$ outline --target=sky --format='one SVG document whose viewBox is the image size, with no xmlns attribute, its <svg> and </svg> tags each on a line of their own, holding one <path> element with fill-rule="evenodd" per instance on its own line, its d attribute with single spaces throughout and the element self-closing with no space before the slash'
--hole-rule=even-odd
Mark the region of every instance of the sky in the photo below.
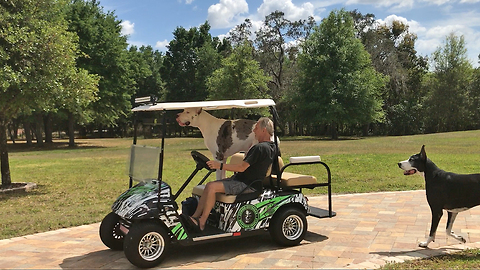
<svg viewBox="0 0 480 270">
<path fill-rule="evenodd" d="M 479 67 L 480 41 L 480 0 L 312 0 L 308 1 L 304 0 L 134 0 L 99 0 L 104 12 L 114 12 L 117 18 L 122 21 L 122 33 L 128 36 L 128 43 L 135 46 L 150 45 L 155 49 L 163 52 L 167 50 L 166 46 L 173 38 L 173 31 L 178 27 L 188 28 L 197 27 L 208 21 L 211 26 L 210 32 L 212 36 L 225 37 L 231 29 L 248 18 L 252 21 L 254 31 L 258 29 L 267 15 L 274 11 L 279 10 L 284 12 L 286 18 L 292 21 L 303 19 L 313 16 L 318 24 L 332 11 L 344 8 L 348 11 L 357 10 L 363 14 L 372 13 L 380 23 L 390 23 L 394 20 L 399 20 L 409 25 L 410 32 L 417 34 L 416 49 L 421 56 L 429 56 L 439 47 L 444 45 L 446 36 L 452 33 L 458 36 L 464 35 L 468 57 L 473 66 Z"/>
</svg>

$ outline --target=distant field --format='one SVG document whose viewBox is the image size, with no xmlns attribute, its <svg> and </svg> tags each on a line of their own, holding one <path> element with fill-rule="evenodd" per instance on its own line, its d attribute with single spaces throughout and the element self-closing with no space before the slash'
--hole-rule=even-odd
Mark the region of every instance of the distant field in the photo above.
<svg viewBox="0 0 480 270">
<path fill-rule="evenodd" d="M 91 223 L 100 221 L 108 213 L 113 202 L 128 186 L 127 168 L 126 163 L 131 143 L 131 139 L 92 139 L 88 140 L 77 140 L 78 147 L 71 149 L 66 147 L 67 141 L 57 141 L 46 149 L 28 148 L 23 143 L 9 144 L 11 173 L 13 182 L 36 182 L 39 188 L 27 194 L 0 195 L 1 220 L 0 225 L 0 239 Z M 310 137 L 288 138 L 281 138 L 281 146 L 283 158 L 286 164 L 290 156 L 311 155 L 319 155 L 331 168 L 334 193 L 350 193 L 423 189 L 423 179 L 419 176 L 404 176 L 397 163 L 408 158 L 412 154 L 418 153 L 422 145 L 426 145 L 427 154 L 440 168 L 461 173 L 480 172 L 480 131 L 461 132 L 395 137 L 352 138 L 334 141 Z M 211 157 L 201 138 L 172 138 L 166 140 L 165 151 L 164 180 L 171 185 L 174 193 L 194 169 L 195 165 L 189 151 L 197 150 Z M 326 178 L 323 167 L 306 166 L 290 170 L 313 175 L 320 179 Z M 160 140 L 139 140 L 138 144 L 159 146 Z M 325 193 L 325 188 L 312 191 L 307 189 L 306 194 Z M 178 202 L 189 196 L 188 192 L 184 192 Z"/>
</svg>

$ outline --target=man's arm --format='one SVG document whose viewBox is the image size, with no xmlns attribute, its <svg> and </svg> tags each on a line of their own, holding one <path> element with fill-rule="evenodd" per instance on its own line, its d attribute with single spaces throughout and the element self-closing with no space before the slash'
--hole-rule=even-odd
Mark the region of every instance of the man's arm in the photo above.
<svg viewBox="0 0 480 270">
<path fill-rule="evenodd" d="M 244 161 L 240 162 L 242 163 L 236 164 L 223 164 L 222 169 L 223 170 L 225 170 L 235 172 L 242 172 L 246 170 L 250 165 L 250 164 Z M 212 169 L 220 169 L 221 165 L 221 163 L 217 161 L 213 160 L 211 160 L 207 162 L 207 165 Z"/>
</svg>

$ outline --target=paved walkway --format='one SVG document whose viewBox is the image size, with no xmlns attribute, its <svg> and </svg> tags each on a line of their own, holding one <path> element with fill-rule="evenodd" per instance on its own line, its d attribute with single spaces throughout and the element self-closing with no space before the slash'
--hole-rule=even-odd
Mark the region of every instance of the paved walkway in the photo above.
<svg viewBox="0 0 480 270">
<path fill-rule="evenodd" d="M 298 246 L 285 248 L 275 245 L 268 233 L 259 237 L 247 238 L 188 247 L 175 247 L 171 255 L 157 268 L 209 268 L 214 269 L 257 268 L 307 268 L 311 269 L 326 268 L 376 268 L 388 262 L 401 262 L 406 260 L 443 254 L 473 247 L 480 247 L 480 207 L 459 214 L 454 225 L 454 231 L 468 239 L 465 245 L 445 236 L 446 213 L 440 223 L 436 242 L 430 244 L 429 249 L 418 248 L 418 243 L 424 240 L 429 231 L 430 221 L 430 211 L 427 204 L 424 191 L 408 191 L 364 194 L 339 195 L 333 196 L 333 208 L 337 213 L 337 217 L 330 219 L 319 219 L 308 217 L 308 232 L 303 242 Z M 5 240 L 0 240 L 0 269 L 28 268 L 69 269 L 130 269 L 135 268 L 130 264 L 121 251 L 111 251 L 104 246 L 98 236 L 99 223 L 64 229 Z M 314 206 L 326 208 L 326 196 L 309 197 L 309 203 Z"/>
</svg>

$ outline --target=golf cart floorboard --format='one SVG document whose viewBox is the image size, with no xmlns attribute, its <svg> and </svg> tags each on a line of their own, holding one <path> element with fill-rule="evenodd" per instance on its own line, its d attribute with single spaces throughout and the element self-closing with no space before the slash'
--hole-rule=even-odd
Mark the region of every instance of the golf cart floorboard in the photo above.
<svg viewBox="0 0 480 270">
<path fill-rule="evenodd" d="M 205 231 L 199 232 L 190 232 L 190 235 L 193 241 L 189 243 L 191 244 L 192 244 L 196 242 L 199 242 L 208 240 L 213 241 L 231 237 L 249 236 L 264 233 L 264 230 L 259 230 L 244 232 L 235 232 L 237 233 L 223 231 L 210 225 L 207 225 L 204 230 Z"/>
<path fill-rule="evenodd" d="M 328 218 L 336 216 L 336 212 L 332 211 L 332 215 L 330 215 L 328 210 L 315 207 L 311 206 L 309 206 L 309 209 L 307 213 L 308 215 L 319 218 Z"/>
</svg>

